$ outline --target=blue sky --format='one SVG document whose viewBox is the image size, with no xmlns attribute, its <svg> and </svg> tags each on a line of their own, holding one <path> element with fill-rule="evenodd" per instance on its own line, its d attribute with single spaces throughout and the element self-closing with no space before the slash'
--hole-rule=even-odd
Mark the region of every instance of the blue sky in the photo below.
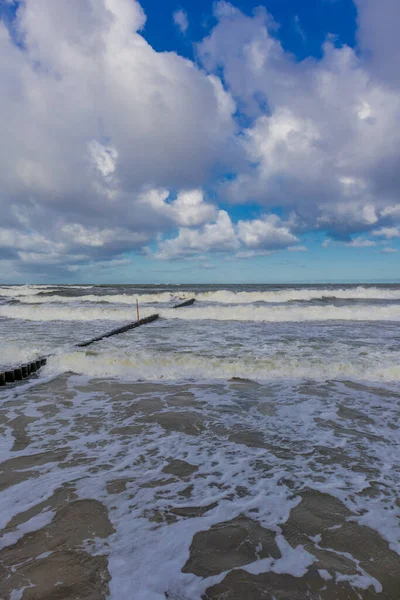
<svg viewBox="0 0 400 600">
<path fill-rule="evenodd" d="M 227 1 L 81 0 L 56 5 L 52 0 L 3 0 L 0 4 L 0 80 L 4 93 L 0 98 L 0 167 L 2 222 L 0 229 L 0 279 L 4 282 L 233 282 L 400 282 L 399 254 L 400 246 L 400 77 L 397 67 L 400 51 L 397 33 L 400 20 L 396 0 L 311 0 Z"/>
<path fill-rule="evenodd" d="M 249 16 L 257 7 L 262 6 L 270 13 L 279 27 L 277 34 L 285 49 L 294 54 L 299 61 L 311 55 L 321 59 L 323 45 L 328 35 L 335 35 L 340 43 L 355 47 L 356 22 L 357 14 L 355 4 L 350 0 L 272 0 L 265 2 L 240 0 L 232 4 Z M 190 0 L 180 3 L 173 0 L 143 0 L 141 3 L 147 15 L 147 20 L 143 35 L 153 47 L 160 51 L 176 51 L 192 59 L 194 55 L 193 43 L 199 42 L 217 21 L 213 16 L 214 0 Z M 184 10 L 187 14 L 189 25 L 186 36 L 182 36 L 174 25 L 171 15 L 179 9 Z"/>
</svg>

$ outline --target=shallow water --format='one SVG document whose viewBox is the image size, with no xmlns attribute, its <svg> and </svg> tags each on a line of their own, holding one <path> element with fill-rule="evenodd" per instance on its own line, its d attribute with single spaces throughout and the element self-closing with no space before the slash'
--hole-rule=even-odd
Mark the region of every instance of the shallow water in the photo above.
<svg viewBox="0 0 400 600">
<path fill-rule="evenodd" d="M 0 390 L 1 463 L 0 468 L 0 598 L 99 598 L 151 600 L 302 598 L 322 599 L 399 598 L 400 580 L 399 474 L 400 324 L 393 315 L 400 314 L 400 287 L 342 286 L 295 288 L 243 286 L 226 290 L 110 287 L 38 287 L 1 288 L 3 366 L 50 353 L 49 362 L 36 378 Z M 162 320 L 82 349 L 73 345 L 135 318 L 137 295 L 143 315 L 159 312 Z M 195 306 L 173 311 L 173 302 L 196 294 Z M 336 311 L 343 308 L 342 314 L 355 317 L 338 319 Z"/>
</svg>

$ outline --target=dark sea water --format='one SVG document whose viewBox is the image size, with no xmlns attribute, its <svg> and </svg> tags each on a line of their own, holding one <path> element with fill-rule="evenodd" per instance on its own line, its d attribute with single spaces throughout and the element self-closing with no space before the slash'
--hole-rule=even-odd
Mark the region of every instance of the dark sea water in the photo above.
<svg viewBox="0 0 400 600">
<path fill-rule="evenodd" d="M 400 598 L 400 449 L 400 285 L 269 285 L 111 286 L 0 286 L 0 366 L 4 369 L 46 355 L 49 361 L 35 378 L 0 389 L 0 520 L 1 536 L 0 598 L 99 598 L 151 600 L 215 600 Z M 159 313 L 159 321 L 79 349 L 75 344 L 135 320 L 137 299 L 141 317 Z M 195 305 L 173 310 L 174 304 L 195 297 Z"/>
</svg>

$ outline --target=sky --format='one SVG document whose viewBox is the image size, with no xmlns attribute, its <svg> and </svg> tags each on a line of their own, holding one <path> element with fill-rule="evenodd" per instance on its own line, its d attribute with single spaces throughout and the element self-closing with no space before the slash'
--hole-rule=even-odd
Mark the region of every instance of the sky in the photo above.
<svg viewBox="0 0 400 600">
<path fill-rule="evenodd" d="M 400 6 L 398 0 L 238 0 L 234 2 L 201 0 L 0 0 L 0 283 L 201 283 L 400 282 L 400 36 Z"/>
</svg>

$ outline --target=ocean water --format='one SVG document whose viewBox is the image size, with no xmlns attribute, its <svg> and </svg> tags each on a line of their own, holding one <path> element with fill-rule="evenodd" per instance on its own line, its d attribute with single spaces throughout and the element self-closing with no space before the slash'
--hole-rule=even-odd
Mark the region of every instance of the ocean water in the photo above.
<svg viewBox="0 0 400 600">
<path fill-rule="evenodd" d="M 400 432 L 400 285 L 218 286 L 0 286 L 1 370 L 46 355 L 49 362 L 33 379 L 0 388 L 0 529 L 0 559 L 5 577 L 0 577 L 0 598 L 31 600 L 42 597 L 134 599 L 143 600 L 316 599 L 400 598 Z M 158 321 L 80 349 L 76 344 L 135 320 L 137 299 L 141 317 L 159 313 Z M 195 305 L 175 310 L 171 307 L 192 297 Z"/>
</svg>

